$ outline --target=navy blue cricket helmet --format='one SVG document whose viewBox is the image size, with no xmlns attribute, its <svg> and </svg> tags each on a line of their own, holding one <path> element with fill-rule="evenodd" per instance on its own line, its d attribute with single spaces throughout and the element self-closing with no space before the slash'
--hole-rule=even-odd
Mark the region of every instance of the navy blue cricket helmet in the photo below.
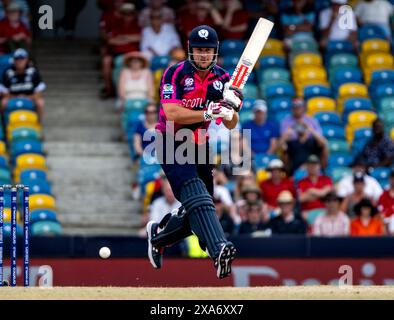
<svg viewBox="0 0 394 320">
<path fill-rule="evenodd" d="M 219 43 L 218 36 L 215 30 L 211 27 L 207 25 L 202 25 L 194 28 L 191 32 L 189 36 L 188 45 L 188 58 L 192 65 L 197 69 L 203 71 L 208 70 L 216 64 L 217 60 Z M 214 58 L 211 64 L 205 68 L 202 68 L 195 63 L 192 51 L 192 48 L 215 48 L 214 54 Z"/>
</svg>

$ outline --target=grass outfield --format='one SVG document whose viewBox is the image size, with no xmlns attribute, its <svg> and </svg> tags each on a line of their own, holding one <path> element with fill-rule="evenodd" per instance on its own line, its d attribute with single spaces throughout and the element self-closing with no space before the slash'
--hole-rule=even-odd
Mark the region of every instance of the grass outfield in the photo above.
<svg viewBox="0 0 394 320">
<path fill-rule="evenodd" d="M 341 288 L 333 286 L 299 286 L 295 287 L 254 287 L 244 288 L 222 287 L 166 288 L 126 287 L 68 287 L 40 288 L 26 288 L 21 287 L 13 288 L 6 287 L 0 288 L 0 300 L 15 299 L 49 299 L 60 300 L 77 299 L 98 300 L 103 299 L 150 300 L 175 300 L 179 299 L 186 300 L 221 300 L 234 299 L 238 300 L 243 299 L 247 300 L 264 299 L 394 299 L 394 286 L 355 286 L 351 288 Z"/>
</svg>

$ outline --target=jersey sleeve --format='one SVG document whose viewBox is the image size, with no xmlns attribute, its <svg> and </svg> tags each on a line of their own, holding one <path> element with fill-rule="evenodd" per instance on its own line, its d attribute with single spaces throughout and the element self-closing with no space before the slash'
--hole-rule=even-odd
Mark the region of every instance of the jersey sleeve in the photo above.
<svg viewBox="0 0 394 320">
<path fill-rule="evenodd" d="M 184 64 L 178 64 L 169 67 L 165 71 L 162 78 L 160 89 L 160 95 L 161 103 L 182 103 L 183 92 L 183 88 L 180 83 L 181 76 L 180 72 Z"/>
<path fill-rule="evenodd" d="M 0 93 L 7 93 L 9 92 L 9 88 L 11 84 L 10 83 L 10 79 L 9 79 L 7 70 L 5 71 L 4 71 L 1 78 L 0 87 Z"/>
<path fill-rule="evenodd" d="M 44 89 L 45 91 L 46 86 L 44 82 L 42 80 L 40 73 L 35 68 L 32 79 L 34 88 L 34 92 L 42 92 Z"/>
</svg>

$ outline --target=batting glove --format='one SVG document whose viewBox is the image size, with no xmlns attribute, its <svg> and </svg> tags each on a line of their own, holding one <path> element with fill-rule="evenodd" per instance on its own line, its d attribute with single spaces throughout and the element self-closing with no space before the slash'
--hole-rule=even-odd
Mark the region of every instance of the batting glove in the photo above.
<svg viewBox="0 0 394 320">
<path fill-rule="evenodd" d="M 203 114 L 204 116 L 204 121 L 210 121 L 215 120 L 221 117 L 222 117 L 220 111 L 221 113 L 221 108 L 220 103 L 216 103 L 212 102 L 208 105 L 207 111 L 206 109 Z"/>
<path fill-rule="evenodd" d="M 232 86 L 231 86 L 229 82 L 228 82 L 224 85 L 223 98 L 224 100 L 229 103 L 236 112 L 240 111 L 242 107 L 244 97 L 242 92 L 243 91 L 236 87 Z"/>
</svg>

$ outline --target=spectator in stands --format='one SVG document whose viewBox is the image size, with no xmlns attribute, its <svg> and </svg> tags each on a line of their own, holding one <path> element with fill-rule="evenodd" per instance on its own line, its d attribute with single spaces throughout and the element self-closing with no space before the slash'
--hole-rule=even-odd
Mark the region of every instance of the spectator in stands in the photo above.
<svg viewBox="0 0 394 320">
<path fill-rule="evenodd" d="M 313 236 L 326 236 L 330 237 L 341 236 L 345 236 L 349 235 L 350 231 L 350 220 L 348 216 L 340 209 L 341 199 L 333 190 L 332 192 L 328 193 L 324 199 L 324 203 L 326 207 L 326 210 L 324 214 L 317 217 L 313 224 L 312 231 Z"/>
<path fill-rule="evenodd" d="M 380 236 L 385 234 L 385 231 L 383 223 L 381 219 L 375 217 L 377 212 L 377 208 L 367 199 L 362 199 L 354 208 L 355 213 L 358 217 L 354 219 L 351 223 L 351 236 Z"/>
<path fill-rule="evenodd" d="M 261 200 L 261 193 L 259 188 L 255 185 L 247 185 L 241 190 L 242 192 L 242 199 L 246 201 L 247 202 L 255 202 Z"/>
<path fill-rule="evenodd" d="M 384 124 L 382 120 L 378 118 L 373 122 L 372 129 L 373 134 L 370 140 L 366 144 L 361 152 L 360 157 L 367 167 L 386 167 L 391 165 L 394 160 L 394 144 L 392 140 L 386 135 L 384 131 Z"/>
<path fill-rule="evenodd" d="M 46 86 L 42 79 L 38 70 L 29 63 L 29 57 L 28 53 L 25 49 L 19 48 L 14 52 L 13 56 L 14 62 L 12 66 L 4 72 L 2 82 L 0 85 L 0 90 L 4 95 L 2 102 L 2 108 L 5 112 L 10 98 L 24 97 L 33 100 L 35 106 L 40 119 L 43 119 L 44 107 L 44 100 L 42 94 L 46 87 Z"/>
<path fill-rule="evenodd" d="M 186 3 L 178 12 L 177 19 L 178 17 L 178 27 L 182 35 L 182 41 L 186 46 L 186 41 L 189 34 L 193 28 L 199 25 L 209 25 L 215 28 L 217 28 L 221 26 L 223 22 L 223 18 L 215 6 L 210 1 L 204 0 L 195 1 L 191 0 Z"/>
<path fill-rule="evenodd" d="M 142 32 L 141 51 L 150 59 L 156 56 L 166 56 L 170 54 L 171 50 L 181 47 L 180 39 L 173 25 L 168 23 L 164 23 L 162 15 L 160 12 L 152 12 L 150 18 L 151 21 L 150 26 L 145 27 Z"/>
<path fill-rule="evenodd" d="M 322 49 L 326 48 L 328 41 L 332 40 L 345 41 L 343 40 L 349 41 L 353 44 L 356 49 L 358 47 L 357 32 L 357 24 L 356 19 L 354 14 L 351 14 L 349 18 L 347 18 L 345 22 L 347 23 L 346 27 L 342 27 L 340 19 L 341 19 L 340 10 L 341 6 L 347 4 L 347 0 L 331 0 L 331 7 L 327 8 L 320 12 L 320 30 L 321 32 L 320 45 Z"/>
<path fill-rule="evenodd" d="M 145 99 L 153 101 L 154 95 L 154 89 L 152 72 L 149 68 L 149 64 L 145 56 L 139 52 L 130 52 L 124 56 L 124 67 L 119 77 L 118 90 L 118 95 L 122 106 L 127 99 Z"/>
<path fill-rule="evenodd" d="M 171 58 L 170 63 L 169 61 L 169 66 L 173 65 L 182 61 L 186 59 L 187 58 L 186 53 L 184 49 L 179 47 L 176 47 L 171 50 L 169 54 Z"/>
<path fill-rule="evenodd" d="M 247 203 L 246 208 L 246 221 L 243 221 L 239 227 L 239 234 L 247 234 L 260 233 L 270 235 L 268 220 L 268 215 L 261 201 Z"/>
<path fill-rule="evenodd" d="M 259 18 L 263 17 L 273 22 L 274 22 L 274 28 L 269 36 L 277 39 L 281 39 L 282 32 L 281 28 L 280 17 L 279 2 L 281 1 L 275 0 L 262 0 L 257 3 L 244 1 L 245 7 L 249 13 L 250 16 L 248 29 L 246 38 L 249 38 Z M 248 4 L 252 6 L 251 8 L 248 8 Z"/>
<path fill-rule="evenodd" d="M 106 42 L 108 37 L 108 35 L 113 28 L 116 28 L 117 23 L 119 23 L 122 19 L 121 11 L 121 7 L 125 1 L 123 0 L 114 0 L 113 2 L 106 4 L 102 3 L 100 7 L 103 11 L 99 21 L 100 31 L 102 39 Z"/>
<path fill-rule="evenodd" d="M 253 112 L 254 116 L 253 120 L 248 121 L 242 125 L 242 130 L 250 130 L 251 138 L 250 147 L 253 153 L 258 154 L 273 154 L 276 152 L 279 135 L 279 129 L 275 122 L 271 121 L 267 121 L 267 106 L 265 100 L 255 100 L 253 107 Z"/>
<path fill-rule="evenodd" d="M 378 181 L 374 178 L 367 174 L 366 165 L 359 159 L 361 158 L 357 158 L 353 161 L 352 166 L 353 175 L 346 175 L 338 182 L 337 186 L 337 190 L 338 194 L 341 198 L 345 198 L 354 192 L 354 185 L 353 178 L 354 180 L 354 175 L 358 172 L 364 173 L 364 182 L 365 180 L 364 194 L 375 202 L 379 201 L 379 198 L 383 192 L 383 190 Z"/>
<path fill-rule="evenodd" d="M 6 18 L 6 9 L 12 1 L 16 3 L 20 6 L 21 10 L 21 18 L 22 22 L 26 25 L 26 27 L 30 29 L 30 12 L 31 10 L 28 3 L 27 4 L 27 0 L 0 0 L 0 20 L 2 20 Z"/>
<path fill-rule="evenodd" d="M 27 26 L 23 23 L 22 18 L 22 8 L 19 3 L 14 1 L 9 4 L 6 11 L 6 18 L 0 21 L 0 53 L 7 53 L 12 52 L 18 48 L 22 48 L 29 49 L 32 41 L 30 32 Z"/>
<path fill-rule="evenodd" d="M 318 122 L 313 118 L 305 114 L 305 102 L 301 99 L 298 98 L 293 100 L 292 114 L 285 118 L 281 124 L 281 137 L 278 145 L 285 151 L 284 155 L 284 159 L 290 175 L 304 163 L 310 155 L 314 154 L 318 155 L 322 159 L 321 164 L 325 167 L 328 155 L 328 151 L 326 139 L 323 137 L 321 128 Z"/>
<path fill-rule="evenodd" d="M 163 23 L 174 24 L 175 22 L 175 14 L 173 9 L 165 5 L 166 0 L 150 0 L 146 1 L 148 5 L 147 7 L 143 9 L 139 15 L 139 25 L 140 25 L 142 29 L 150 25 L 152 21 L 151 18 L 152 13 L 160 13 Z"/>
<path fill-rule="evenodd" d="M 221 37 L 225 39 L 244 39 L 248 26 L 249 16 L 248 12 L 244 10 L 241 1 L 237 0 L 221 0 L 222 10 L 219 11 L 223 19 L 221 34 Z"/>
<path fill-rule="evenodd" d="M 239 174 L 236 178 L 237 179 L 236 186 L 234 192 L 234 199 L 237 200 L 241 200 L 242 198 L 242 190 L 245 186 L 250 185 L 255 185 L 256 183 L 256 177 L 254 172 L 250 170 L 246 170 L 246 171 Z"/>
<path fill-rule="evenodd" d="M 307 0 L 293 0 L 288 8 L 282 13 L 280 18 L 283 29 L 284 40 L 287 47 L 291 49 L 291 44 L 293 40 L 308 39 L 313 39 L 313 27 L 315 20 L 315 15 L 313 1 Z"/>
<path fill-rule="evenodd" d="M 104 87 L 101 93 L 101 98 L 107 98 L 113 96 L 112 71 L 112 67 L 113 59 L 119 55 L 120 55 L 139 50 L 140 35 L 141 31 L 137 22 L 136 12 L 134 4 L 129 3 L 125 3 L 121 5 L 119 12 L 121 15 L 121 19 L 113 26 L 107 35 L 107 45 L 106 52 L 103 58 L 103 69 Z"/>
<path fill-rule="evenodd" d="M 307 230 L 307 223 L 295 213 L 294 206 L 295 208 L 295 199 L 290 191 L 285 190 L 280 193 L 278 197 L 278 204 L 280 209 L 279 211 L 279 215 L 271 220 L 269 224 L 272 234 L 305 234 Z"/>
<path fill-rule="evenodd" d="M 301 204 L 301 209 L 302 213 L 305 218 L 308 216 L 308 211 L 316 209 L 326 208 L 323 201 L 327 194 L 333 191 L 333 183 L 330 177 L 321 174 L 321 167 L 319 158 L 315 155 L 311 155 L 308 159 L 306 165 L 307 172 L 307 176 L 299 181 L 297 186 L 299 195 L 299 200 Z"/>
<path fill-rule="evenodd" d="M 214 197 L 214 202 L 216 210 L 217 215 L 225 233 L 227 237 L 228 236 L 234 233 L 236 229 L 236 221 L 234 221 L 229 212 L 227 206 L 223 204 L 222 200 L 219 198 Z"/>
<path fill-rule="evenodd" d="M 390 175 L 390 185 L 388 189 L 384 191 L 382 195 L 380 197 L 378 203 L 378 209 L 382 216 L 386 225 L 390 226 L 391 223 L 394 223 L 394 172 L 394 168 L 391 168 Z"/>
<path fill-rule="evenodd" d="M 270 161 L 268 166 L 266 170 L 272 174 L 270 178 L 261 182 L 260 187 L 261 192 L 263 200 L 267 203 L 269 210 L 273 210 L 278 208 L 278 204 L 277 200 L 280 193 L 286 190 L 291 192 L 295 197 L 295 192 L 294 183 L 291 179 L 286 177 L 285 169 L 284 164 L 280 159 L 274 159 Z"/>
<path fill-rule="evenodd" d="M 352 216 L 354 212 L 354 206 L 362 200 L 362 199 L 367 198 L 373 202 L 373 199 L 368 196 L 365 192 L 365 187 L 366 181 L 365 177 L 366 177 L 365 173 L 364 173 L 360 171 L 354 173 L 353 180 L 354 191 L 350 194 L 346 196 L 342 202 L 341 207 L 341 211 L 345 212 L 346 213 L 350 216 Z"/>
<path fill-rule="evenodd" d="M 158 109 L 154 103 L 149 103 L 145 108 L 145 117 L 144 121 L 140 122 L 137 127 L 133 136 L 133 144 L 135 152 L 135 156 L 134 159 L 136 160 L 143 156 L 144 149 L 151 143 L 151 137 L 155 132 L 155 126 L 158 120 Z M 149 138 L 143 139 L 146 132 L 150 133 Z"/>
<path fill-rule="evenodd" d="M 81 0 L 77 1 L 64 1 L 64 16 L 59 20 L 55 22 L 55 28 L 57 33 L 61 27 L 65 32 L 66 38 L 72 38 L 74 35 L 76 25 L 78 17 L 85 6 L 88 0 Z"/>
<path fill-rule="evenodd" d="M 365 24 L 372 24 L 380 26 L 385 32 L 388 39 L 391 39 L 391 35 L 390 18 L 394 12 L 394 8 L 393 4 L 388 1 L 384 0 L 362 0 L 357 3 L 355 7 L 354 12 L 357 18 L 358 25 L 361 26 Z"/>
<path fill-rule="evenodd" d="M 160 197 L 153 201 L 149 211 L 149 217 L 148 221 L 152 219 L 158 219 L 154 221 L 161 221 L 164 216 L 168 213 L 178 209 L 181 205 L 179 201 L 175 197 L 173 193 L 170 185 L 168 181 L 165 177 L 162 177 L 162 181 L 161 188 L 163 195 L 164 196 Z"/>
</svg>

